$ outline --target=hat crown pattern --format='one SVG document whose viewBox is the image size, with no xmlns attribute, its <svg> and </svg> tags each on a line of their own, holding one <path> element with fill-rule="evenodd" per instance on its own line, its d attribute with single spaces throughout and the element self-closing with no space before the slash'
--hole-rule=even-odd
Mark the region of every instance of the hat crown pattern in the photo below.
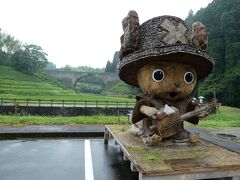
<svg viewBox="0 0 240 180">
<path fill-rule="evenodd" d="M 207 76 L 213 70 L 214 61 L 208 54 L 206 50 L 208 43 L 207 31 L 205 26 L 202 23 L 198 22 L 193 23 L 192 27 L 187 26 L 183 20 L 174 16 L 163 16 L 155 17 L 147 21 L 140 25 L 137 13 L 136 11 L 130 11 L 127 16 L 122 20 L 124 33 L 121 37 L 121 48 L 119 54 L 120 57 L 119 74 L 120 79 L 131 85 L 137 86 L 136 75 L 138 69 L 142 66 L 148 63 L 156 63 L 164 61 L 188 64 L 194 66 L 197 72 L 198 78 L 201 79 Z"/>
<path fill-rule="evenodd" d="M 191 40 L 191 31 L 182 20 L 176 17 L 170 16 L 160 16 L 147 21 L 141 25 L 139 29 L 140 33 L 139 32 L 140 36 L 137 49 L 146 49 L 150 47 L 159 46 L 165 46 L 177 44 L 190 44 Z"/>
</svg>

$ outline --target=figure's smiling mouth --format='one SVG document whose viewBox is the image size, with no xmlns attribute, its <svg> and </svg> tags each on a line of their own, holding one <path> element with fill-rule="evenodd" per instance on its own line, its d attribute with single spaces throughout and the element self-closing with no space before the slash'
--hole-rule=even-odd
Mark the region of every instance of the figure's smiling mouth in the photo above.
<svg viewBox="0 0 240 180">
<path fill-rule="evenodd" d="M 173 99 L 179 94 L 176 92 L 170 92 L 169 95 L 170 98 Z"/>
</svg>

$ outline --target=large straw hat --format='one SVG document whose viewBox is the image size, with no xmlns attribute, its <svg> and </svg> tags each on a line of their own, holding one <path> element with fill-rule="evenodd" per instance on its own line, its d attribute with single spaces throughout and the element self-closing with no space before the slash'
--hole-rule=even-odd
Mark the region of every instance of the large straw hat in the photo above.
<svg viewBox="0 0 240 180">
<path fill-rule="evenodd" d="M 130 11 L 127 17 L 123 21 L 123 25 L 124 33 L 121 38 L 120 62 L 119 69 L 119 78 L 128 84 L 138 87 L 137 78 L 137 71 L 143 66 L 150 63 L 167 62 L 172 62 L 192 65 L 196 70 L 198 80 L 207 76 L 212 70 L 214 65 L 214 61 L 205 50 L 207 46 L 207 34 L 205 26 L 201 23 L 197 22 L 192 25 L 192 28 L 189 28 L 182 19 L 172 16 L 162 16 L 153 18 L 145 22 L 140 26 L 138 22 L 138 14 L 134 11 Z"/>
</svg>

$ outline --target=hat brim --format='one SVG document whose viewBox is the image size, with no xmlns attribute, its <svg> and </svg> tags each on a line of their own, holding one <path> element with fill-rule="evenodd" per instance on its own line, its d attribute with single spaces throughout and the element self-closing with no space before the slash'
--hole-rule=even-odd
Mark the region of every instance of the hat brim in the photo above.
<svg viewBox="0 0 240 180">
<path fill-rule="evenodd" d="M 139 87 L 137 80 L 137 73 L 140 68 L 146 64 L 164 62 L 171 62 L 191 65 L 195 68 L 197 75 L 197 79 L 200 80 L 204 78 L 209 74 L 210 74 L 214 66 L 214 61 L 205 51 L 201 51 L 192 46 L 186 45 L 179 45 L 181 46 L 158 47 L 137 51 L 128 55 L 124 57 L 120 63 L 119 70 L 119 75 L 120 79 L 129 84 L 133 86 Z"/>
</svg>

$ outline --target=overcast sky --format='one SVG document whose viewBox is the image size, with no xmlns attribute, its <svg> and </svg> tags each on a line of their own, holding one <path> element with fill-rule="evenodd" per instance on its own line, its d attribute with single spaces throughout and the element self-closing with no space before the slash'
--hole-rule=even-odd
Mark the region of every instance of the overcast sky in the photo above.
<svg viewBox="0 0 240 180">
<path fill-rule="evenodd" d="M 121 23 L 122 19 L 126 16 L 129 10 L 136 10 L 139 16 L 140 24 L 147 20 L 156 16 L 165 15 L 173 15 L 185 19 L 190 9 L 196 13 L 201 7 L 205 7 L 213 0 L 117 0 L 30 0 L 0 0 L 1 9 L 0 12 L 0 27 L 6 32 L 25 43 L 40 45 L 48 55 L 48 59 L 59 67 L 70 65 L 75 67 L 85 65 L 95 67 L 105 67 L 107 61 L 112 59 L 115 51 L 120 50 L 120 37 L 123 32 Z"/>
</svg>

